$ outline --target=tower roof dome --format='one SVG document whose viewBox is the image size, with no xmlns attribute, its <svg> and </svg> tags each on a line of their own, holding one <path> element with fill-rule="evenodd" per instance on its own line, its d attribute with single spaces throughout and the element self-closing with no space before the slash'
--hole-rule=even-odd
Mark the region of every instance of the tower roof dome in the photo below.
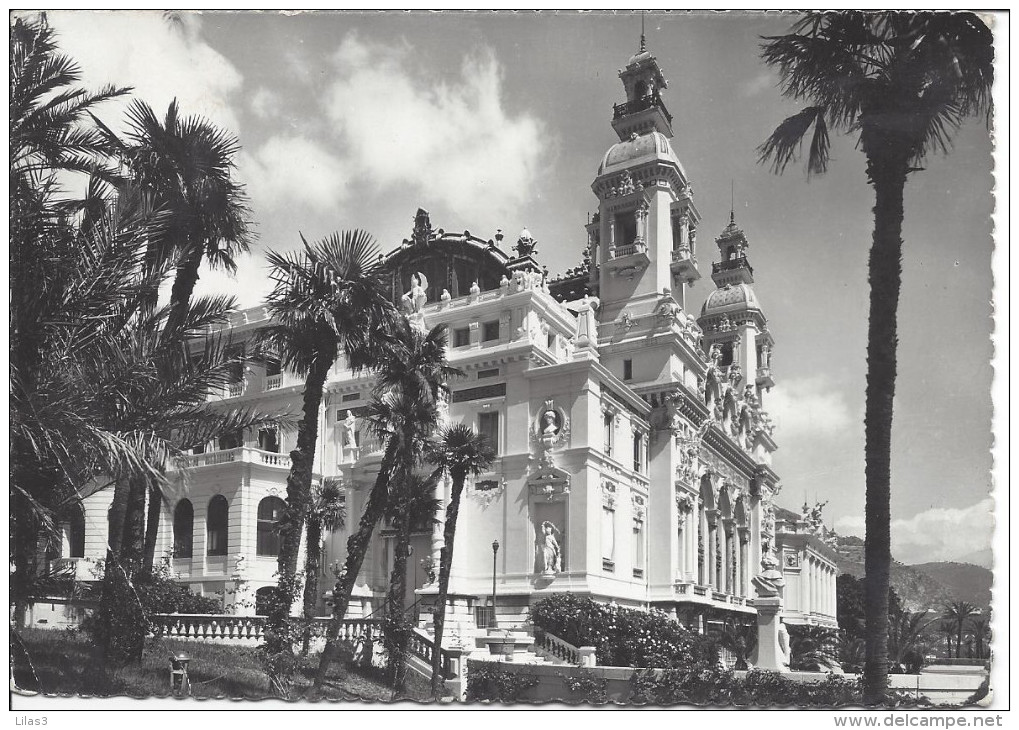
<svg viewBox="0 0 1019 730">
<path fill-rule="evenodd" d="M 674 164 L 685 176 L 685 172 L 667 137 L 659 131 L 653 131 L 647 134 L 635 135 L 610 147 L 603 159 L 598 170 L 599 175 L 620 171 L 637 164 L 655 161 L 668 162 Z"/>
<path fill-rule="evenodd" d="M 750 285 L 745 283 L 739 283 L 716 289 L 709 294 L 702 308 L 701 316 L 728 313 L 737 311 L 754 310 L 760 311 L 761 307 L 754 291 Z"/>
</svg>

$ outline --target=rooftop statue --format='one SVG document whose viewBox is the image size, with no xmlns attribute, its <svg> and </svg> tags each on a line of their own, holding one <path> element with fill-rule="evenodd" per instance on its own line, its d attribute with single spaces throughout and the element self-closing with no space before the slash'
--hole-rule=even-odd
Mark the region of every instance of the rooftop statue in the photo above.
<svg viewBox="0 0 1019 730">
<path fill-rule="evenodd" d="M 403 310 L 408 314 L 418 314 L 422 313 L 423 308 L 427 301 L 427 293 L 428 281 L 423 273 L 419 272 L 411 276 L 411 290 L 403 295 L 401 299 Z"/>
</svg>

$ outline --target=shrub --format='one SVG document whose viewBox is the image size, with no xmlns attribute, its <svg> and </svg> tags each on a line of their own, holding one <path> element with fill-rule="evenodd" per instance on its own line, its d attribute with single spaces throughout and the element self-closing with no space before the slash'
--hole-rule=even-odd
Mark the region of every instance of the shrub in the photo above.
<svg viewBox="0 0 1019 730">
<path fill-rule="evenodd" d="M 565 673 L 561 675 L 564 683 L 572 695 L 571 699 L 578 701 L 599 704 L 607 702 L 608 698 L 607 693 L 608 679 L 600 676 L 589 670 L 582 669 L 572 673 Z"/>
<path fill-rule="evenodd" d="M 485 700 L 511 703 L 516 702 L 524 691 L 538 684 L 538 678 L 532 675 L 518 674 L 507 671 L 497 664 L 484 662 L 471 662 L 468 673 L 467 701 L 480 701 Z"/>
<path fill-rule="evenodd" d="M 531 609 L 531 621 L 537 627 L 554 635 L 575 646 L 595 646 L 598 664 L 610 666 L 653 667 L 666 668 L 688 666 L 692 663 L 716 664 L 718 660 L 716 640 L 689 631 L 659 610 L 643 611 L 603 604 L 571 594 L 557 594 L 539 602 Z"/>
</svg>

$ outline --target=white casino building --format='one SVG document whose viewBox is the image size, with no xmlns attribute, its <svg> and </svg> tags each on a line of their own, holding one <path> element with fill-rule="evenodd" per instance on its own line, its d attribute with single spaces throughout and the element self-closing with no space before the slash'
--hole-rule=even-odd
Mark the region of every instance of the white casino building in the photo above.
<svg viewBox="0 0 1019 730">
<path fill-rule="evenodd" d="M 776 506 L 779 478 L 770 465 L 776 445 L 765 407 L 773 382 L 770 357 L 774 342 L 756 294 L 747 238 L 732 218 L 716 240 L 718 260 L 711 263 L 712 290 L 698 316 L 687 309 L 687 289 L 701 278 L 696 240 L 700 220 L 687 174 L 669 142 L 674 134 L 662 94 L 667 86 L 657 62 L 643 47 L 620 73 L 626 100 L 615 106 L 611 126 L 620 140 L 606 151 L 591 186 L 599 207 L 588 225 L 583 264 L 551 282 L 542 271 L 537 243 L 525 229 L 512 249 L 499 233 L 491 241 L 432 227 L 427 212 L 418 210 L 412 235 L 386 257 L 395 300 L 412 288 L 414 273 L 424 274 L 426 303 L 419 310 L 427 327 L 448 326 L 450 362 L 468 375 L 455 383 L 447 417 L 490 436 L 499 454 L 490 472 L 468 484 L 461 508 L 450 587 L 455 625 L 467 628 L 487 621 L 493 581 L 493 540 L 501 545 L 495 556 L 496 607 L 501 627 L 523 622 L 529 605 L 554 592 L 572 592 L 628 606 L 661 608 L 691 627 L 729 611 L 753 620 L 756 578 L 779 570 L 785 583 L 783 621 L 835 626 L 835 553 L 817 510 L 794 513 Z M 222 597 L 226 612 L 254 613 L 260 589 L 273 585 L 278 544 L 271 527 L 281 508 L 294 434 L 266 430 L 224 438 L 193 457 L 161 524 L 159 553 L 174 553 L 173 570 L 196 591 Z M 381 460 L 381 445 L 369 438 L 359 416 L 372 386 L 371 376 L 353 377 L 340 362 L 330 376 L 322 410 L 316 473 L 344 479 L 349 524 L 356 524 Z M 299 412 L 302 381 L 268 363 L 250 366 L 221 396 L 232 405 Z M 109 493 L 89 497 L 83 514 L 66 523 L 63 558 L 78 562 L 104 557 Z M 388 582 L 392 534 L 381 525 L 360 574 L 349 615 L 367 615 L 381 605 Z M 440 523 L 415 535 L 408 569 L 409 603 L 425 606 L 435 593 L 428 564 L 438 561 L 443 529 Z M 235 316 L 230 335 L 239 348 L 267 318 L 257 307 Z M 343 560 L 347 531 L 327 537 L 325 565 Z M 326 573 L 320 583 L 326 591 L 334 580 Z"/>
</svg>

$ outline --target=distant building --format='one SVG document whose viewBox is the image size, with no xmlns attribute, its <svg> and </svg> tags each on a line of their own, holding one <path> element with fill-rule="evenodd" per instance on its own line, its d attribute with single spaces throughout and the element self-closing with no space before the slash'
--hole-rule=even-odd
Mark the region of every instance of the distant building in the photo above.
<svg viewBox="0 0 1019 730">
<path fill-rule="evenodd" d="M 501 625 L 523 623 L 530 605 L 555 592 L 572 592 L 628 606 L 660 608 L 692 627 L 725 612 L 753 618 L 755 593 L 784 582 L 785 622 L 835 626 L 835 555 L 817 513 L 794 514 L 775 505 L 780 479 L 770 466 L 776 445 L 764 403 L 774 382 L 770 361 L 774 340 L 754 288 L 748 239 L 732 217 L 715 240 L 719 255 L 710 272 L 715 286 L 698 317 L 687 310 L 687 291 L 700 277 L 696 236 L 701 223 L 689 177 L 671 146 L 672 120 L 661 95 L 667 85 L 656 60 L 643 46 L 620 73 L 626 100 L 615 105 L 611 125 L 620 140 L 607 150 L 591 186 L 599 206 L 588 224 L 583 264 L 550 281 L 540 261 L 540 242 L 525 228 L 513 242 L 434 228 L 426 211 L 418 211 L 411 236 L 386 257 L 394 300 L 418 286 L 425 303 L 408 314 L 424 327 L 447 326 L 450 363 L 467 373 L 454 386 L 446 420 L 469 424 L 494 442 L 499 456 L 490 471 L 469 483 L 461 507 L 451 581 L 452 622 L 465 628 L 487 621 L 493 570 L 492 540 L 501 544 L 496 557 L 496 608 Z M 278 541 L 272 529 L 280 514 L 294 435 L 268 429 L 223 438 L 193 456 L 163 516 L 160 551 L 173 551 L 173 568 L 193 589 L 222 597 L 227 610 L 256 611 L 259 593 L 273 585 Z M 324 397 L 316 472 L 341 478 L 346 486 L 348 523 L 356 524 L 378 469 L 383 445 L 370 435 L 362 418 L 373 377 L 354 377 L 341 361 L 332 371 Z M 271 361 L 245 369 L 222 394 L 223 404 L 298 412 L 303 383 Z M 393 532 L 383 524 L 376 533 L 355 590 L 351 615 L 367 615 L 382 605 L 392 560 Z M 442 543 L 441 522 L 415 533 L 408 570 L 409 604 L 427 605 L 437 592 L 432 577 Z M 69 525 L 64 555 L 103 557 L 108 492 L 87 499 L 83 525 Z M 239 347 L 267 320 L 261 307 L 237 315 L 229 332 Z M 343 560 L 349 527 L 328 537 L 326 564 Z M 448 499 L 448 483 L 435 496 Z"/>
</svg>

